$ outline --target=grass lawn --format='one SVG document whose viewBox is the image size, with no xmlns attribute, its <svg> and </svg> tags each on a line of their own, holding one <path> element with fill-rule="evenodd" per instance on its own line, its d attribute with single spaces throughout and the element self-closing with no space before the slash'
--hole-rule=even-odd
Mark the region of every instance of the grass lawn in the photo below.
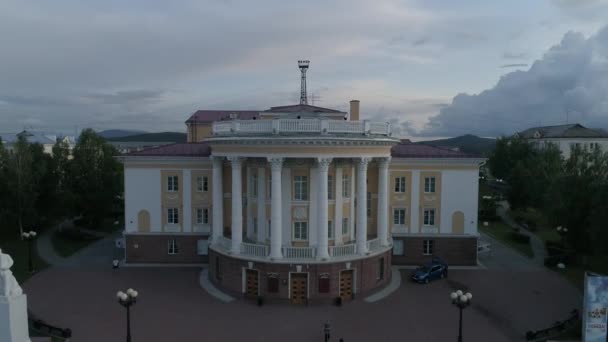
<svg viewBox="0 0 608 342">
<path fill-rule="evenodd" d="M 13 232 L 0 231 L 0 248 L 2 252 L 10 255 L 14 261 L 14 265 L 12 266 L 11 270 L 19 284 L 23 284 L 31 275 L 28 270 L 28 250 L 27 241 L 22 240 L 20 239 L 18 229 Z M 39 271 L 49 266 L 37 255 L 35 240 L 32 243 L 32 251 L 33 263 L 35 271 Z"/>
<path fill-rule="evenodd" d="M 100 237 L 94 236 L 88 234 L 80 233 L 76 230 L 69 230 L 73 233 L 68 234 L 64 234 L 57 232 L 53 233 L 51 239 L 55 250 L 60 256 L 64 257 L 68 257 L 79 251 L 85 247 L 96 241 L 100 239 Z"/>
<path fill-rule="evenodd" d="M 480 226 L 479 229 L 482 232 L 489 235 L 527 257 L 532 258 L 533 256 L 533 252 L 529 242 L 525 243 L 514 240 L 511 235 L 513 231 L 514 232 L 512 228 L 502 222 L 490 222 L 488 227 Z"/>
</svg>

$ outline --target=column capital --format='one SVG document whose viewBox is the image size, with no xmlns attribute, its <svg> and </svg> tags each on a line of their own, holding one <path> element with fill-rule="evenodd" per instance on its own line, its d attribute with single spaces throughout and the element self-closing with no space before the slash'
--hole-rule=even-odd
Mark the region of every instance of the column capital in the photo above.
<svg viewBox="0 0 608 342">
<path fill-rule="evenodd" d="M 385 157 L 377 158 L 376 159 L 378 163 L 378 166 L 383 169 L 388 168 L 391 159 L 390 155 L 389 157 Z"/>
<path fill-rule="evenodd" d="M 233 167 L 236 166 L 241 166 L 244 160 L 244 158 L 243 157 L 235 156 L 230 156 L 226 159 L 230 161 Z"/>
<path fill-rule="evenodd" d="M 332 161 L 332 158 L 317 158 L 317 163 L 321 171 L 328 171 L 330 165 Z"/>
<path fill-rule="evenodd" d="M 275 157 L 270 158 L 269 156 L 268 161 L 273 171 L 281 170 L 285 158 Z"/>
<path fill-rule="evenodd" d="M 355 161 L 359 169 L 366 169 L 372 158 L 366 157 L 363 157 L 355 159 Z"/>
</svg>

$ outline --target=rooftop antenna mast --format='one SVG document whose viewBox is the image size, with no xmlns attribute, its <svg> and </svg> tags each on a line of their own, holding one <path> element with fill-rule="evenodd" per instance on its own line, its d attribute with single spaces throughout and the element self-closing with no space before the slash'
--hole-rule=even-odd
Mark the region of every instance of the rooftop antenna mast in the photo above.
<svg viewBox="0 0 608 342">
<path fill-rule="evenodd" d="M 306 80 L 306 71 L 308 70 L 310 61 L 308 60 L 299 60 L 298 62 L 298 66 L 301 72 L 301 87 L 300 104 L 308 105 L 307 99 Z"/>
</svg>

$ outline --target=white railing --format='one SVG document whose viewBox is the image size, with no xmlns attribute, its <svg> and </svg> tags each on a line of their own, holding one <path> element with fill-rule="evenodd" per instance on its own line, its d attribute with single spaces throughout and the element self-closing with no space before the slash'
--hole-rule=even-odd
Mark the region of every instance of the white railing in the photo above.
<svg viewBox="0 0 608 342">
<path fill-rule="evenodd" d="M 356 254 L 356 245 L 354 244 L 349 244 L 345 245 L 335 246 L 330 246 L 329 249 L 329 255 L 332 257 L 351 256 Z"/>
<path fill-rule="evenodd" d="M 257 244 L 249 243 L 244 243 L 244 241 L 241 245 L 241 253 L 244 255 L 261 257 L 265 257 L 268 256 L 268 246 L 266 245 Z"/>
<path fill-rule="evenodd" d="M 334 134 L 356 134 L 367 135 L 371 134 L 388 136 L 392 135 L 390 123 L 384 122 L 356 121 L 345 121 L 325 119 L 275 119 L 271 120 L 237 120 L 214 122 L 212 126 L 213 135 L 219 136 L 226 135 L 276 134 L 303 133 Z"/>
<path fill-rule="evenodd" d="M 217 242 L 219 246 L 223 249 L 227 251 L 231 250 L 232 243 L 231 239 L 229 239 L 223 236 L 220 236 Z"/>
<path fill-rule="evenodd" d="M 314 259 L 316 256 L 316 247 L 282 247 L 282 253 L 284 258 L 293 259 Z"/>
<path fill-rule="evenodd" d="M 367 246 L 367 250 L 370 252 L 377 250 L 380 248 L 380 241 L 377 237 L 376 239 L 370 240 L 369 240 L 366 242 Z"/>
</svg>

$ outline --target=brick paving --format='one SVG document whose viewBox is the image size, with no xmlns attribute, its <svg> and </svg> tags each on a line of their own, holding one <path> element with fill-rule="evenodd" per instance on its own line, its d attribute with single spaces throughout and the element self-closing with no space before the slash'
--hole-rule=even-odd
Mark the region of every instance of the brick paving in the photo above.
<svg viewBox="0 0 608 342">
<path fill-rule="evenodd" d="M 132 341 L 323 341 L 322 328 L 326 319 L 332 323 L 332 342 L 344 338 L 344 342 L 359 341 L 447 341 L 456 339 L 458 312 L 449 302 L 449 293 L 456 288 L 468 288 L 473 294 L 474 304 L 464 312 L 464 336 L 466 341 L 521 341 L 526 330 L 543 328 L 567 316 L 570 310 L 580 306 L 581 296 L 577 290 L 557 274 L 544 270 L 529 272 L 486 270 L 451 270 L 449 279 L 425 285 L 414 284 L 406 280 L 410 271 L 403 271 L 404 279 L 398 291 L 386 298 L 374 303 L 367 303 L 359 299 L 341 307 L 313 305 L 306 307 L 297 307 L 285 304 L 269 304 L 259 307 L 241 300 L 230 303 L 224 303 L 212 297 L 199 287 L 199 268 L 134 268 L 114 270 L 62 268 L 51 268 L 36 275 L 24 285 L 30 309 L 50 323 L 71 328 L 74 333 L 73 341 L 119 341 L 124 339 L 125 325 L 125 310 L 114 300 L 116 291 L 130 287 L 136 288 L 140 294 L 140 300 L 132 310 Z"/>
</svg>

